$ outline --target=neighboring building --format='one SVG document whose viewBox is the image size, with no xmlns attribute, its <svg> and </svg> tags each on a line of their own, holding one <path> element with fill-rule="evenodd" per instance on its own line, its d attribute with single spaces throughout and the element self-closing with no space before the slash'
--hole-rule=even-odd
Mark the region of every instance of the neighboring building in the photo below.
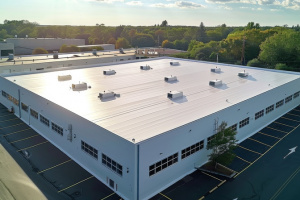
<svg viewBox="0 0 300 200">
<path fill-rule="evenodd" d="M 14 45 L 14 53 L 17 55 L 30 55 L 35 48 L 43 48 L 47 50 L 59 50 L 62 45 L 64 44 L 69 45 L 73 45 L 77 46 L 86 44 L 84 39 L 72 39 L 52 38 L 9 38 L 5 40 L 7 41 L 6 42 L 15 44 Z"/>
<path fill-rule="evenodd" d="M 1 91 L 0 102 L 15 113 L 22 120 L 70 157 L 93 175 L 111 188 L 124 199 L 139 200 L 150 198 L 190 173 L 207 161 L 209 152 L 206 148 L 207 144 L 216 133 L 216 128 L 222 121 L 226 121 L 229 127 L 237 131 L 237 140 L 242 141 L 282 115 L 300 104 L 299 90 L 300 80 L 300 73 L 196 61 L 170 58 L 156 58 L 144 60 L 128 61 L 123 63 L 99 64 L 79 69 L 41 73 L 24 73 L 17 76 L 0 77 L 0 85 Z"/>
<path fill-rule="evenodd" d="M 2 60 L 2 57 L 7 57 L 9 54 L 13 54 L 14 52 L 14 45 L 13 43 L 1 42 L 0 43 L 0 56 Z"/>
<path fill-rule="evenodd" d="M 84 45 L 78 46 L 76 47 L 83 48 L 90 48 L 92 49 L 97 47 L 101 47 L 105 50 L 115 50 L 115 45 L 113 44 L 97 44 L 95 45 Z"/>
<path fill-rule="evenodd" d="M 175 54 L 181 53 L 185 53 L 186 51 L 174 49 L 164 48 L 157 47 L 159 48 L 148 47 L 144 47 L 146 48 L 138 48 L 136 51 L 136 56 L 138 59 L 145 58 L 152 58 L 165 56 L 169 56 Z"/>
<path fill-rule="evenodd" d="M 24 72 L 33 71 L 40 70 L 38 71 L 57 68 L 78 66 L 95 64 L 99 63 L 120 62 L 118 61 L 134 60 L 136 59 L 135 50 L 131 49 L 125 49 L 125 54 L 121 53 L 117 50 L 111 51 L 103 51 L 93 52 L 97 54 L 95 55 L 91 52 L 86 52 L 64 53 L 58 53 L 58 59 L 54 59 L 54 54 L 35 55 L 25 56 L 14 56 L 14 60 L 8 60 L 7 58 L 0 60 L 0 74 L 6 74 Z"/>
</svg>

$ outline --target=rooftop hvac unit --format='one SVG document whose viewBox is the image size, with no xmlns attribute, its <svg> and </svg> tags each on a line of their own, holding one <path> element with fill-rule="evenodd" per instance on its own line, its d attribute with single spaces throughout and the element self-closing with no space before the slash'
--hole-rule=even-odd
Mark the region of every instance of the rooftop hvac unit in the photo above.
<svg viewBox="0 0 300 200">
<path fill-rule="evenodd" d="M 222 81 L 217 79 L 215 80 L 213 80 L 209 82 L 209 85 L 214 86 L 218 86 L 222 85 Z"/>
<path fill-rule="evenodd" d="M 53 59 L 58 59 L 58 51 L 53 51 Z"/>
<path fill-rule="evenodd" d="M 72 89 L 75 90 L 86 90 L 87 88 L 87 83 L 83 82 L 82 83 L 72 84 Z"/>
<path fill-rule="evenodd" d="M 125 54 L 123 48 L 120 48 L 119 51 L 120 52 L 118 53 Z"/>
<path fill-rule="evenodd" d="M 9 54 L 8 56 L 8 60 L 14 60 L 14 54 Z"/>
<path fill-rule="evenodd" d="M 170 65 L 176 66 L 174 65 L 179 65 L 179 62 L 170 62 Z"/>
<path fill-rule="evenodd" d="M 239 71 L 238 76 L 243 77 L 247 77 L 249 74 L 247 72 L 243 71 L 244 72 L 240 72 Z"/>
<path fill-rule="evenodd" d="M 181 97 L 183 97 L 183 92 L 179 91 L 170 91 L 167 95 L 167 97 L 171 99 L 175 99 Z"/>
<path fill-rule="evenodd" d="M 105 75 L 112 75 L 116 74 L 116 71 L 114 70 L 108 69 L 110 70 L 104 70 L 103 73 Z"/>
<path fill-rule="evenodd" d="M 175 76 L 174 76 L 170 75 L 172 76 L 168 76 L 163 79 L 167 82 L 170 82 L 177 81 L 177 77 Z"/>
<path fill-rule="evenodd" d="M 115 93 L 111 91 L 102 91 L 104 92 L 100 92 L 98 97 L 101 99 L 112 98 L 110 97 L 115 97 Z"/>
<path fill-rule="evenodd" d="M 72 78 L 72 76 L 70 75 L 58 75 L 58 81 L 65 81 L 73 79 Z"/>
<path fill-rule="evenodd" d="M 150 70 L 151 69 L 149 65 L 144 65 L 146 66 L 140 66 L 140 69 L 143 70 Z"/>
<path fill-rule="evenodd" d="M 218 67 L 214 68 L 211 68 L 211 72 L 213 72 L 217 73 L 221 72 L 221 68 L 216 68 Z"/>
<path fill-rule="evenodd" d="M 97 49 L 96 49 L 91 50 L 93 51 L 93 55 L 97 56 Z"/>
</svg>

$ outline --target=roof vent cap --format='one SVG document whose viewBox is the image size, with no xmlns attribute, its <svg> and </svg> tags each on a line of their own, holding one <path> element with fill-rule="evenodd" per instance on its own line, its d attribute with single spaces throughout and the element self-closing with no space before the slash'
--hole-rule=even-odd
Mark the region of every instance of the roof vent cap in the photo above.
<svg viewBox="0 0 300 200">
<path fill-rule="evenodd" d="M 179 65 L 179 62 L 170 62 L 170 65 L 174 66 Z"/>
<path fill-rule="evenodd" d="M 9 54 L 8 56 L 8 60 L 14 60 L 14 54 Z"/>
<path fill-rule="evenodd" d="M 82 83 L 72 84 L 72 90 L 86 90 L 87 88 L 87 83 L 83 82 L 80 82 Z"/>
<path fill-rule="evenodd" d="M 98 97 L 101 99 L 112 98 L 110 97 L 115 97 L 116 94 L 113 92 L 108 90 L 106 91 L 100 92 Z"/>
<path fill-rule="evenodd" d="M 53 59 L 58 59 L 58 51 L 53 51 Z"/>
<path fill-rule="evenodd" d="M 73 79 L 72 78 L 72 76 L 70 75 L 58 75 L 58 81 L 65 81 Z"/>
<path fill-rule="evenodd" d="M 221 72 L 221 68 L 216 68 L 218 67 L 214 68 L 211 68 L 211 72 L 213 72 L 217 73 Z"/>
<path fill-rule="evenodd" d="M 116 71 L 114 70 L 108 69 L 110 70 L 104 70 L 103 73 L 105 75 L 112 75 L 116 74 Z"/>
<path fill-rule="evenodd" d="M 140 69 L 143 70 L 150 70 L 152 68 L 148 65 L 144 65 L 146 66 L 140 66 Z"/>
<path fill-rule="evenodd" d="M 211 80 L 209 83 L 210 86 L 218 86 L 222 85 L 222 80 L 221 80 L 215 79 L 217 80 Z"/>
<path fill-rule="evenodd" d="M 91 50 L 93 51 L 93 55 L 97 56 L 97 49 L 96 49 Z"/>
<path fill-rule="evenodd" d="M 238 75 L 238 76 L 243 77 L 247 77 L 249 75 L 246 71 L 245 73 L 245 69 L 243 72 L 239 72 Z"/>
<path fill-rule="evenodd" d="M 167 97 L 171 99 L 175 99 L 181 97 L 183 97 L 183 92 L 181 91 L 170 91 L 167 95 Z"/>
<path fill-rule="evenodd" d="M 167 82 L 172 82 L 177 81 L 177 76 L 171 76 L 173 75 L 169 76 L 167 76 L 163 79 Z"/>
</svg>

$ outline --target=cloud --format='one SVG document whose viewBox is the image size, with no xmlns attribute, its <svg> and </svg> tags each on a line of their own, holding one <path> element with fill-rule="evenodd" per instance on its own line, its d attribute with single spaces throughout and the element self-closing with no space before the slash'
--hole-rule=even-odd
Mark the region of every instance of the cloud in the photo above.
<svg viewBox="0 0 300 200">
<path fill-rule="evenodd" d="M 189 1 L 175 1 L 177 2 L 165 4 L 163 3 L 152 4 L 151 7 L 166 8 L 173 8 L 190 9 L 195 9 L 199 8 L 204 7 L 203 5 Z"/>
<path fill-rule="evenodd" d="M 105 3 L 110 4 L 116 2 L 124 2 L 124 0 L 87 0 L 85 1 L 96 2 Z"/>
<path fill-rule="evenodd" d="M 220 9 L 228 10 L 232 10 L 232 7 L 226 6 L 219 6 Z"/>
<path fill-rule="evenodd" d="M 126 2 L 127 5 L 136 6 L 140 6 L 144 4 L 140 1 L 129 1 L 131 2 Z"/>
<path fill-rule="evenodd" d="M 261 5 L 273 5 L 275 2 L 275 0 L 258 0 L 258 4 Z"/>
</svg>

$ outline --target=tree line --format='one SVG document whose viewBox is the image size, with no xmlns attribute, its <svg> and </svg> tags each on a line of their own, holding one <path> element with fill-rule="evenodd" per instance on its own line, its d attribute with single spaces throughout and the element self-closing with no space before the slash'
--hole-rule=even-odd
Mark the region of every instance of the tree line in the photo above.
<svg viewBox="0 0 300 200">
<path fill-rule="evenodd" d="M 300 29 L 299 25 L 288 27 L 287 25 L 274 27 L 261 27 L 259 23 L 249 22 L 245 27 L 229 27 L 225 24 L 214 27 L 206 27 L 202 21 L 199 26 L 169 26 L 166 20 L 159 24 L 152 26 L 125 26 L 121 25 L 116 27 L 105 26 L 104 24 L 97 24 L 94 26 L 44 26 L 37 23 L 26 20 L 5 20 L 3 24 L 0 24 L 0 41 L 8 38 L 17 36 L 22 38 L 27 36 L 33 38 L 71 38 L 84 39 L 86 44 L 115 44 L 116 48 L 143 47 L 149 47 L 160 46 L 166 48 L 173 48 L 188 51 L 174 56 L 177 57 L 211 61 L 217 61 L 225 63 L 240 64 L 246 64 L 250 66 L 274 68 L 299 71 L 300 59 L 299 45 L 300 35 Z"/>
</svg>

